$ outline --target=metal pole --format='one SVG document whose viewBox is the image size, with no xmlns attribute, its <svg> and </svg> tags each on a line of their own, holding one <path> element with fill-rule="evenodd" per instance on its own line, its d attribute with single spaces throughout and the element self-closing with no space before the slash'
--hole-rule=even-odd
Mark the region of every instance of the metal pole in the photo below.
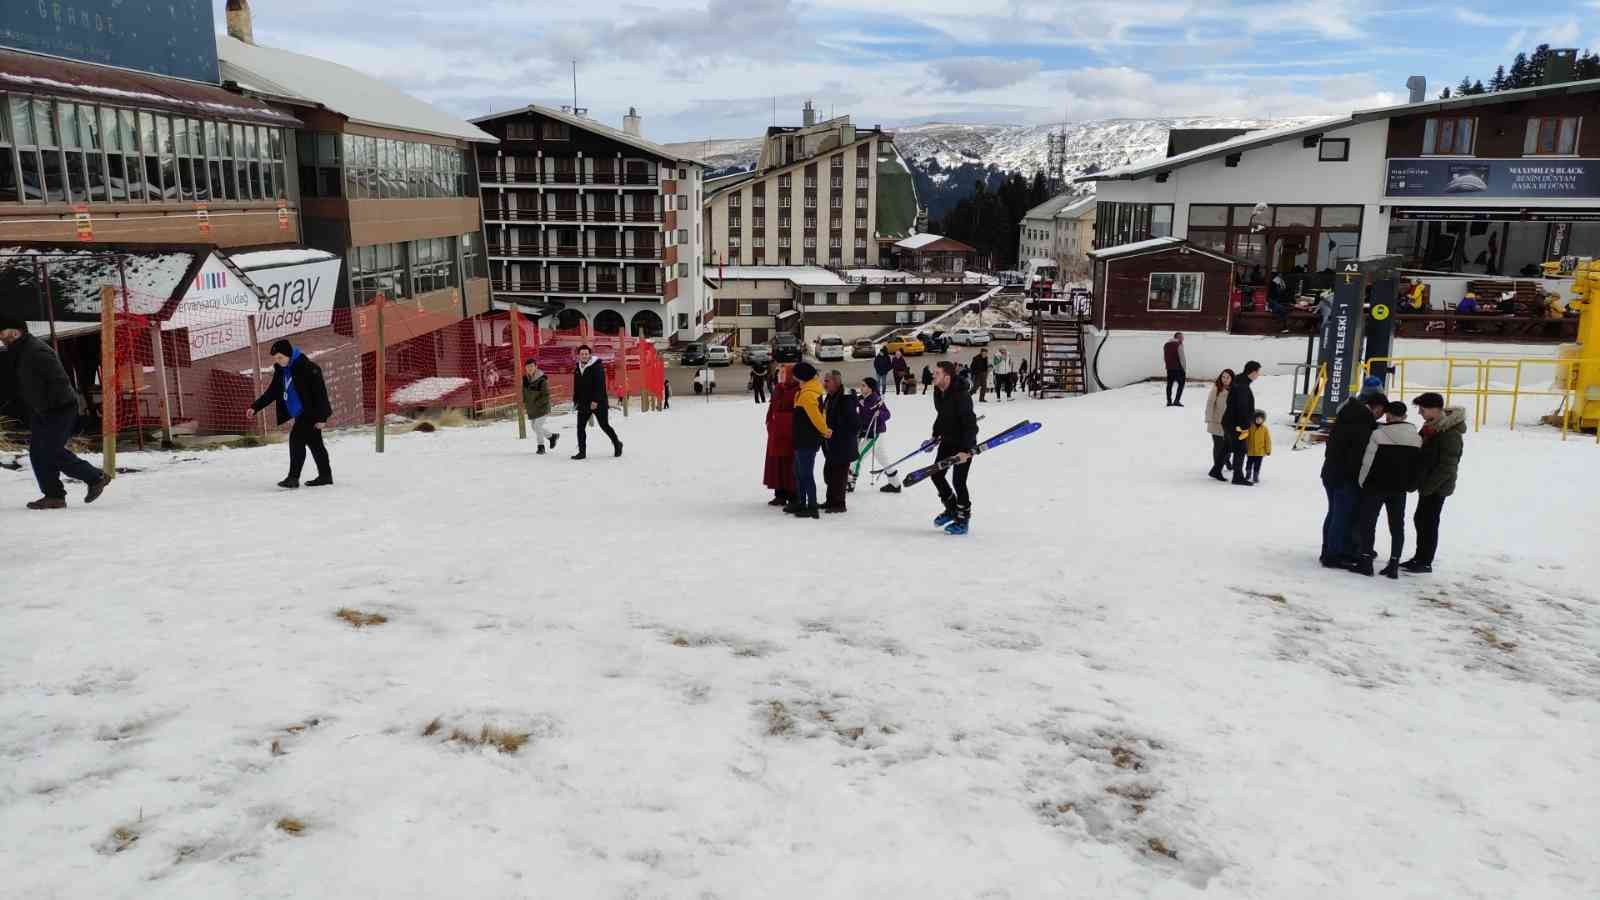
<svg viewBox="0 0 1600 900">
<path fill-rule="evenodd" d="M 1518 404 L 1522 374 L 1522 361 L 1520 359 L 1516 364 L 1516 372 L 1515 376 L 1511 409 L 1511 415 L 1508 430 L 1514 430 L 1515 426 L 1515 420 Z"/>
<path fill-rule="evenodd" d="M 260 375 L 262 368 L 262 362 L 260 356 L 255 314 L 249 314 L 247 318 L 247 332 L 252 351 L 253 366 L 252 371 L 252 382 L 254 392 L 258 398 L 263 391 L 260 381 Z M 256 428 L 264 438 L 266 431 L 265 426 L 259 412 L 255 414 Z"/>
<path fill-rule="evenodd" d="M 375 409 L 376 418 L 375 441 L 376 452 L 382 454 L 385 448 L 386 386 L 384 311 L 386 300 L 384 295 L 380 294 L 375 298 L 376 314 L 376 386 Z"/>
<path fill-rule="evenodd" d="M 115 478 L 115 458 L 117 431 L 115 382 L 116 378 L 115 335 L 115 303 L 116 289 L 108 285 L 101 287 L 101 401 L 103 460 L 102 470 L 106 478 Z"/>
<path fill-rule="evenodd" d="M 509 319 L 512 332 L 515 369 L 514 379 L 518 426 L 518 439 L 522 440 L 527 438 L 527 421 L 525 397 L 520 385 L 525 365 L 520 311 L 514 303 L 510 308 Z"/>
<path fill-rule="evenodd" d="M 48 263 L 35 257 L 35 263 L 36 269 L 42 271 L 42 276 L 36 279 L 42 287 L 42 300 L 49 326 L 50 338 L 52 349 L 59 358 L 60 350 L 50 291 L 49 267 Z"/>
<path fill-rule="evenodd" d="M 171 409 L 169 403 L 168 384 L 162 334 L 160 323 L 156 322 L 150 331 L 153 347 L 153 359 L 157 374 L 157 381 L 160 391 L 160 408 L 163 431 L 163 447 L 171 447 L 173 442 Z"/>
</svg>

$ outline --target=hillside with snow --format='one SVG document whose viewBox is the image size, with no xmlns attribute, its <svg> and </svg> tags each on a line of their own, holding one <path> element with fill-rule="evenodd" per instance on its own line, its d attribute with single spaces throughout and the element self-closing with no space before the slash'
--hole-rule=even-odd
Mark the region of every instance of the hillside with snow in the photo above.
<svg viewBox="0 0 1600 900">
<path fill-rule="evenodd" d="M 1142 119 L 1105 119 L 1053 125 L 978 125 L 934 123 L 894 128 L 897 146 L 913 168 L 921 200 L 935 219 L 970 193 L 973 180 L 981 178 L 993 186 L 1013 171 L 1028 176 L 1045 169 L 1048 156 L 1048 135 L 1062 129 L 1066 135 L 1066 174 L 1068 178 L 1165 154 L 1169 130 L 1176 128 L 1269 128 L 1298 123 L 1311 118 L 1257 119 L 1210 117 Z M 751 168 L 759 156 L 761 137 L 745 139 L 718 139 L 667 145 L 675 151 L 700 160 L 719 175 Z"/>
</svg>

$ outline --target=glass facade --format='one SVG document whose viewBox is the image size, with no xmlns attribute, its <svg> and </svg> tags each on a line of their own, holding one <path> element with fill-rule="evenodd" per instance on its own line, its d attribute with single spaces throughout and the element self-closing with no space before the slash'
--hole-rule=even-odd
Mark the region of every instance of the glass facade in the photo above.
<svg viewBox="0 0 1600 900">
<path fill-rule="evenodd" d="M 1238 258 L 1247 264 L 1243 283 L 1262 284 L 1274 270 L 1288 275 L 1324 272 L 1334 269 L 1340 261 L 1357 257 L 1363 210 L 1362 206 L 1264 205 L 1199 204 L 1190 206 L 1187 240 L 1195 245 Z"/>
<path fill-rule="evenodd" d="M 463 235 L 352 248 L 348 260 L 354 306 L 367 304 L 380 294 L 391 299 L 408 298 L 435 291 L 462 288 L 464 278 L 485 278 L 485 263 L 480 237 L 476 232 Z"/>
<path fill-rule="evenodd" d="M 1100 202 L 1096 204 L 1095 248 L 1104 248 L 1146 240 L 1151 238 L 1171 236 L 1174 205 L 1124 202 Z"/>
<path fill-rule="evenodd" d="M 401 199 L 467 197 L 474 196 L 477 187 L 467 177 L 468 151 L 451 146 L 368 137 L 362 135 L 302 132 L 298 136 L 300 150 L 301 188 L 305 196 L 346 196 L 352 199 Z M 342 173 L 342 184 L 334 177 L 335 173 Z"/>
</svg>

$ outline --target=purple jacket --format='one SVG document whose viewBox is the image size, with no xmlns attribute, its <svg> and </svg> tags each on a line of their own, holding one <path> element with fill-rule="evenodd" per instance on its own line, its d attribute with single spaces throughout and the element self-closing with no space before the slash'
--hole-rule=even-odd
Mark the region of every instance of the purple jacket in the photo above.
<svg viewBox="0 0 1600 900">
<path fill-rule="evenodd" d="M 884 401 L 881 393 L 873 395 L 870 400 L 864 400 L 860 405 L 858 411 L 860 423 L 860 433 L 863 437 L 882 435 L 886 433 L 887 427 L 891 412 Z"/>
</svg>

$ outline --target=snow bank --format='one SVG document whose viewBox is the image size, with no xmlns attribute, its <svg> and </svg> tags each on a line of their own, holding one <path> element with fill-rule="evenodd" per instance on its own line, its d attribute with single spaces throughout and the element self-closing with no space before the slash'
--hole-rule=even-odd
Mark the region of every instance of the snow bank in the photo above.
<svg viewBox="0 0 1600 900">
<path fill-rule="evenodd" d="M 419 406 L 439 402 L 452 393 L 466 387 L 471 384 L 470 379 L 459 377 L 425 377 L 390 393 L 390 403 L 398 407 Z"/>
<path fill-rule="evenodd" d="M 263 268 L 329 260 L 337 258 L 335 254 L 320 250 L 299 248 L 258 251 L 234 254 L 229 257 L 232 262 L 242 270 L 246 271 Z"/>
</svg>

